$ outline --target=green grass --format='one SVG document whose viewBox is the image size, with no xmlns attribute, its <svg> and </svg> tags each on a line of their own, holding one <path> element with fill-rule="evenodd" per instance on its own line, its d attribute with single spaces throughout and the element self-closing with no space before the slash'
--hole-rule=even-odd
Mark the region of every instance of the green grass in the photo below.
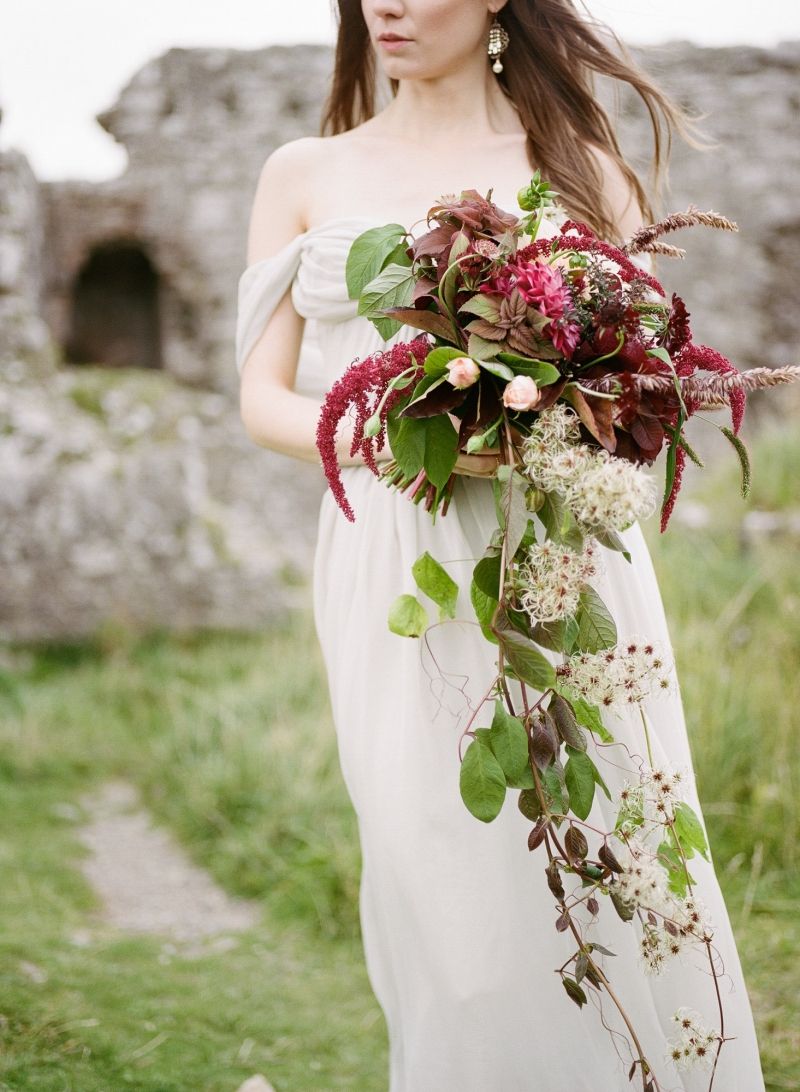
<svg viewBox="0 0 800 1092">
<path fill-rule="evenodd" d="M 124 1088 L 154 1092 L 234 1089 L 253 1072 L 267 1073 L 277 1089 L 381 1089 L 383 1072 L 384 1038 L 382 1019 L 368 990 L 357 943 L 350 941 L 331 942 L 300 926 L 277 929 L 267 921 L 259 929 L 243 934 L 234 950 L 184 958 L 155 938 L 123 938 L 109 929 L 93 928 L 88 946 L 77 931 L 85 928 L 93 900 L 75 871 L 76 849 L 70 827 L 53 818 L 53 789 L 28 783 L 6 791 L 7 814 L 18 815 L 13 848 L 4 861 L 0 989 L 0 1087 L 5 1089 L 70 1090 L 77 1092 L 111 1092 Z M 46 982 L 32 980 L 24 971 L 26 962 L 48 977 Z"/>
<path fill-rule="evenodd" d="M 381 1089 L 385 1082 L 386 1028 L 365 976 L 357 918 L 359 854 L 355 819 L 342 785 L 311 620 L 301 613 L 281 633 L 259 636 L 218 634 L 179 639 L 159 634 L 140 639 L 110 632 L 92 643 L 6 650 L 17 669 L 7 671 L 0 776 L 5 816 L 14 817 L 5 841 L 3 898 L 0 907 L 0 1088 L 111 1092 L 124 1087 L 161 1092 L 234 1089 L 252 1072 L 265 1072 L 277 1090 Z M 94 922 L 94 899 L 77 866 L 84 851 L 75 836 L 75 806 L 84 792 L 112 775 L 133 779 L 156 815 L 171 824 L 198 859 L 231 891 L 259 898 L 265 910 L 261 926 L 241 935 L 234 950 L 185 958 L 157 938 L 126 938 Z M 48 981 L 32 981 L 24 964 L 42 969 Z M 88 928 L 92 939 L 88 947 L 72 941 Z"/>
<path fill-rule="evenodd" d="M 250 1073 L 263 1072 L 280 1092 L 332 1089 L 386 1090 L 385 1026 L 366 979 L 357 920 L 359 857 L 356 824 L 339 771 L 324 674 L 308 610 L 273 634 L 133 635 L 111 628 L 84 643 L 5 647 L 0 660 L 0 788 L 4 801 L 3 894 L 0 905 L 0 1089 L 89 1092 L 234 1090 Z M 795 969 L 800 952 L 798 856 L 800 585 L 794 542 L 776 538 L 745 549 L 734 529 L 741 517 L 733 452 L 726 468 L 701 489 L 718 514 L 718 536 L 674 526 L 661 538 L 655 519 L 646 528 L 663 591 L 679 668 L 701 798 L 755 1011 L 770 1091 L 800 1087 L 800 1010 Z M 135 781 L 148 805 L 229 891 L 260 900 L 264 919 L 229 951 L 182 955 L 156 938 L 125 937 L 96 923 L 94 899 L 78 867 L 83 850 L 75 835 L 80 795 L 113 776 Z M 754 446 L 754 505 L 779 508 L 797 504 L 798 441 L 776 434 Z"/>
</svg>

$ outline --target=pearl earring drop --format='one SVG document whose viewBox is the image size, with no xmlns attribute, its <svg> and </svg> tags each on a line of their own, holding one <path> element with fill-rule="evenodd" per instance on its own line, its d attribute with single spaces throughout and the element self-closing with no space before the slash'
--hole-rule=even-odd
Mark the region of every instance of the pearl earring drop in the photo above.
<svg viewBox="0 0 800 1092">
<path fill-rule="evenodd" d="M 495 59 L 491 69 L 496 73 L 503 72 L 503 65 L 500 59 L 500 55 L 506 50 L 509 42 L 509 35 L 497 19 L 497 13 L 490 28 L 487 50 L 488 56 Z"/>
</svg>

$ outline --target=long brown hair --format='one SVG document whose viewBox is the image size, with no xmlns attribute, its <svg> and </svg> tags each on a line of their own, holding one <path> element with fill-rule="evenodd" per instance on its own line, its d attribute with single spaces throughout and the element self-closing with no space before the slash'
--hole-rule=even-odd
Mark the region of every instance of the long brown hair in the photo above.
<svg viewBox="0 0 800 1092">
<path fill-rule="evenodd" d="M 597 74 L 628 85 L 638 94 L 648 112 L 653 134 L 652 179 L 655 193 L 664 174 L 675 131 L 693 144 L 692 119 L 644 73 L 612 30 L 579 11 L 573 0 L 509 0 L 496 16 L 509 34 L 509 45 L 503 56 L 503 71 L 495 77 L 518 111 L 527 135 L 526 145 L 530 164 L 540 169 L 574 217 L 587 223 L 605 238 L 619 240 L 619 230 L 603 193 L 603 174 L 589 144 L 601 148 L 617 164 L 630 185 L 646 218 L 653 218 L 652 202 L 632 167 L 624 160 L 611 120 L 594 92 L 594 79 Z M 347 131 L 375 115 L 376 60 L 359 0 L 338 0 L 338 32 L 331 88 L 324 107 L 320 131 L 322 136 Z M 400 81 L 390 78 L 391 94 L 396 95 Z"/>
</svg>

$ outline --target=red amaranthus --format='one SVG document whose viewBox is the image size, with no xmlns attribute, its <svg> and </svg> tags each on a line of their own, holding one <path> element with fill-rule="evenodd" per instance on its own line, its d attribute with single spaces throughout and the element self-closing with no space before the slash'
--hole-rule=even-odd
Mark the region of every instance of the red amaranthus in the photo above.
<svg viewBox="0 0 800 1092">
<path fill-rule="evenodd" d="M 332 385 L 325 397 L 317 425 L 316 440 L 326 478 L 339 506 L 350 521 L 355 522 L 355 516 L 345 492 L 336 451 L 336 437 L 339 426 L 353 403 L 356 408 L 353 438 L 350 449 L 351 458 L 360 449 L 366 464 L 376 476 L 380 476 L 374 453 L 383 449 L 386 436 L 386 416 L 404 392 L 400 389 L 389 389 L 392 380 L 416 364 L 411 380 L 416 381 L 423 375 L 422 364 L 430 348 L 428 336 L 422 335 L 409 342 L 374 352 L 363 361 L 354 362 Z M 377 409 L 380 419 L 380 428 L 375 436 L 364 435 L 365 422 Z"/>
</svg>

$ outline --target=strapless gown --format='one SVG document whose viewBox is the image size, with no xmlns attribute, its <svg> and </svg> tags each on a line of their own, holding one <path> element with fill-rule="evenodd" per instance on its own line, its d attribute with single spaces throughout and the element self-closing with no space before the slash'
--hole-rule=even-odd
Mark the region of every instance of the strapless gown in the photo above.
<svg viewBox="0 0 800 1092">
<path fill-rule="evenodd" d="M 314 619 L 326 669 L 342 774 L 357 816 L 362 856 L 359 908 L 367 972 L 387 1024 L 390 1048 L 389 1092 L 623 1092 L 642 1086 L 626 1076 L 633 1058 L 621 1033 L 612 1037 L 603 1022 L 625 1035 L 625 1026 L 607 994 L 588 989 L 589 1004 L 580 1009 L 567 996 L 555 972 L 576 950 L 571 934 L 555 930 L 558 909 L 545 881 L 543 846 L 530 854 L 526 843 L 531 824 L 517 808 L 518 791 L 510 790 L 500 816 L 486 825 L 468 812 L 460 796 L 458 740 L 467 719 L 492 682 L 496 653 L 477 628 L 469 598 L 470 573 L 496 523 L 489 480 L 459 476 L 449 512 L 433 524 L 429 513 L 379 482 L 365 466 L 344 467 L 342 476 L 357 519 L 350 524 L 326 489 L 321 502 L 313 570 Z M 239 278 L 236 360 L 239 369 L 287 289 L 297 312 L 307 320 L 299 388 L 319 398 L 353 360 L 419 333 L 405 326 L 386 343 L 346 295 L 345 262 L 351 241 L 376 220 L 358 216 L 331 219 L 297 236 L 274 254 L 247 267 Z M 701 1012 L 707 1025 L 719 1029 L 718 1006 L 706 950 L 694 947 L 670 961 L 660 976 L 646 976 L 639 966 L 639 921 L 621 922 L 608 899 L 601 899 L 599 920 L 585 934 L 616 953 L 599 957 L 665 1090 L 699 1092 L 709 1084 L 702 1070 L 678 1070 L 665 1058 L 666 1040 L 678 1034 L 671 1013 L 684 1004 Z M 764 1092 L 754 1020 L 731 925 L 712 862 L 696 856 L 689 862 L 696 890 L 710 912 L 726 1037 L 713 1083 L 718 1092 Z M 659 587 L 640 525 L 635 524 L 622 535 L 633 561 L 603 549 L 604 575 L 592 581 L 617 621 L 620 638 L 639 634 L 671 648 Z M 416 593 L 410 566 L 427 549 L 460 584 L 457 619 L 430 631 L 427 641 L 398 637 L 386 627 L 389 605 L 403 592 Z M 697 793 L 680 692 L 676 690 L 648 704 L 654 760 L 688 768 L 686 798 L 705 825 Z M 598 791 L 587 822 L 604 831 L 614 829 L 617 792 L 632 767 L 622 747 L 606 747 L 593 756 L 615 800 Z M 637 755 L 647 755 L 639 716 L 606 717 L 612 735 Z M 494 196 L 501 208 L 517 209 L 516 199 Z M 491 722 L 490 707 L 474 726 Z M 564 878 L 568 892 L 578 884 L 575 877 Z"/>
</svg>

